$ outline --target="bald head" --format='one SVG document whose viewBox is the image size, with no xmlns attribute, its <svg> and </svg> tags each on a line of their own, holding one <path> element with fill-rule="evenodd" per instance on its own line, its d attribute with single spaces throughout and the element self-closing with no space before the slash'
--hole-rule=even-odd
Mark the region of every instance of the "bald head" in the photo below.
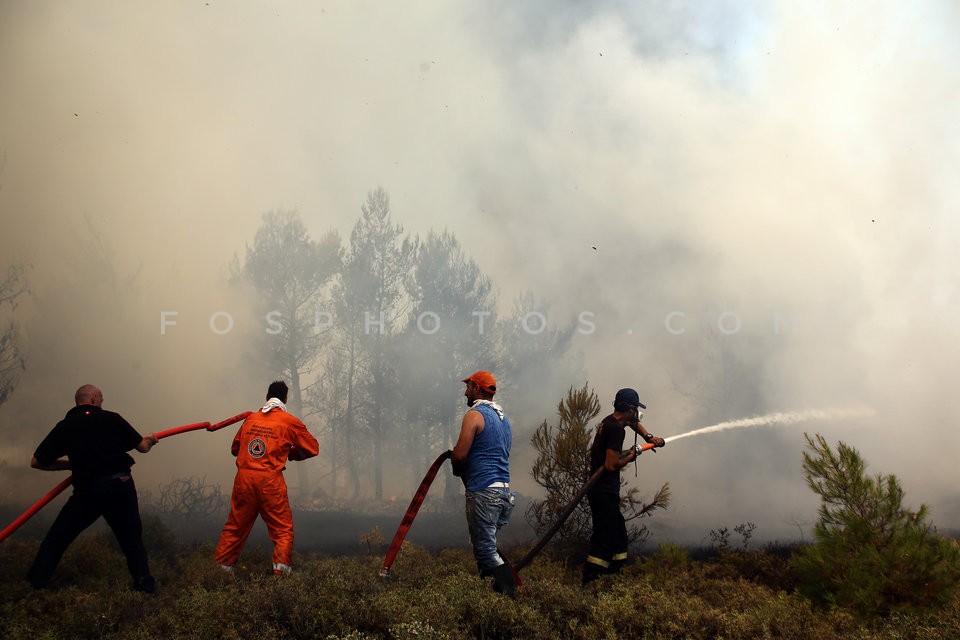
<svg viewBox="0 0 960 640">
<path fill-rule="evenodd" d="M 103 399 L 102 393 L 99 388 L 91 384 L 85 384 L 78 389 L 75 394 L 75 401 L 77 406 L 84 405 L 88 405 L 101 406 Z"/>
</svg>

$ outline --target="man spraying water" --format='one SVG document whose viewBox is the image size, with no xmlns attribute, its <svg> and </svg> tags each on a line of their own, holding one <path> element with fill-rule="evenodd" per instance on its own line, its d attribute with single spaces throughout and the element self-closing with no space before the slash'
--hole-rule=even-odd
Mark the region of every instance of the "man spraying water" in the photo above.
<svg viewBox="0 0 960 640">
<path fill-rule="evenodd" d="M 582 583 L 586 585 L 603 574 L 620 572 L 628 557 L 628 536 L 624 519 L 620 509 L 620 470 L 635 460 L 640 451 L 634 446 L 625 456 L 621 455 L 626 427 L 630 427 L 649 444 L 659 447 L 665 446 L 664 439 L 651 435 L 640 422 L 639 408 L 646 408 L 635 389 L 625 388 L 617 392 L 614 402 L 614 412 L 603 419 L 598 427 L 590 452 L 590 467 L 593 471 L 601 467 L 605 470 L 587 493 L 592 519 L 593 529 L 590 542 L 590 550 L 584 565 Z"/>
<path fill-rule="evenodd" d="M 638 424 L 642 415 L 637 408 L 646 408 L 632 389 L 623 389 L 617 394 L 620 399 L 629 399 L 636 403 L 636 418 L 631 426 L 637 435 L 643 435 L 647 443 L 619 453 L 619 464 L 606 465 L 606 456 L 598 454 L 596 462 L 591 458 L 592 474 L 585 484 L 578 490 L 564 508 L 558 511 L 559 515 L 543 536 L 514 567 L 518 571 L 528 566 L 560 529 L 581 501 L 602 477 L 618 477 L 620 469 L 635 460 L 640 451 L 655 448 L 680 439 L 737 428 L 796 423 L 807 421 L 818 421 L 869 417 L 875 412 L 867 407 L 840 409 L 811 409 L 800 411 L 770 413 L 766 415 L 723 422 L 661 439 L 652 436 Z M 588 562 L 584 569 L 586 583 L 605 573 L 618 571 L 622 563 L 610 558 L 606 560 L 598 549 L 591 548 L 591 556 L 595 559 Z M 594 536 L 599 531 L 606 531 L 605 524 L 596 522 L 597 512 L 591 503 L 591 514 L 594 519 L 593 526 Z M 618 440 L 609 445 L 611 454 L 621 447 L 626 431 L 621 425 Z M 610 492 L 619 503 L 619 483 L 615 482 L 610 488 Z M 611 507 L 611 522 L 619 529 L 619 524 L 614 520 Z M 606 431 L 607 435 L 614 432 L 615 428 Z M 616 411 L 612 417 L 617 417 L 620 412 Z M 593 445 L 597 448 L 597 438 Z"/>
</svg>

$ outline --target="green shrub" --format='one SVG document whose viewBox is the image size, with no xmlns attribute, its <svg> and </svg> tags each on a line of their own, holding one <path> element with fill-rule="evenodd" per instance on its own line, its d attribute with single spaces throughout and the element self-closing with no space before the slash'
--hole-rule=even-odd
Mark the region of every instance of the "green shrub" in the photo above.
<svg viewBox="0 0 960 640">
<path fill-rule="evenodd" d="M 914 513 L 902 507 L 903 491 L 894 475 L 867 476 L 865 463 L 857 451 L 841 442 L 834 453 L 822 436 L 805 435 L 810 451 L 803 454 L 803 466 L 808 486 L 822 498 L 814 544 L 804 547 L 795 557 L 793 563 L 800 577 L 799 590 L 817 603 L 846 607 L 862 615 L 886 615 L 894 611 L 909 611 L 941 606 L 952 596 L 960 576 L 960 554 L 955 543 L 938 535 L 934 527 L 926 523 L 927 509 L 924 504 Z"/>
<path fill-rule="evenodd" d="M 679 569 L 689 562 L 690 558 L 689 553 L 685 548 L 675 543 L 662 543 L 650 557 L 649 562 L 655 568 L 666 571 L 670 571 Z"/>
</svg>

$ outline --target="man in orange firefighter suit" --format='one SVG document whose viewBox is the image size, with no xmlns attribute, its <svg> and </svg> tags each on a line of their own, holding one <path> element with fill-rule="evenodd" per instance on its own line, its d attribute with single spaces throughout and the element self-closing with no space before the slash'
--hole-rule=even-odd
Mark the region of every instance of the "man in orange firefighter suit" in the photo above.
<svg viewBox="0 0 960 640">
<path fill-rule="evenodd" d="M 246 418 L 233 440 L 231 452 L 236 458 L 237 471 L 231 498 L 231 510 L 217 545 L 214 557 L 224 570 L 231 572 L 239 557 L 258 515 L 262 518 L 274 545 L 273 560 L 273 573 L 277 574 L 290 573 L 294 536 L 293 523 L 283 471 L 288 460 L 300 461 L 316 456 L 319 451 L 318 442 L 299 419 L 286 411 L 288 388 L 283 381 L 270 383 L 263 408 Z"/>
</svg>

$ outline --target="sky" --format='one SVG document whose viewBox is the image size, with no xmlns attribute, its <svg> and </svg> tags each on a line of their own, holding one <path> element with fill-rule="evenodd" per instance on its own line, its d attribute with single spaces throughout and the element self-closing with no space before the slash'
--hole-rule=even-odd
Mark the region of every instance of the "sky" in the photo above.
<svg viewBox="0 0 960 640">
<path fill-rule="evenodd" d="M 934 524 L 960 530 L 960 507 L 952 474 L 960 444 L 952 376 L 958 352 L 958 162 L 960 158 L 960 45 L 955 37 L 960 11 L 951 1 L 891 2 L 592 2 L 458 3 L 288 2 L 44 3 L 9 0 L 0 5 L 0 264 L 28 263 L 31 295 L 11 313 L 28 337 L 28 365 L 15 396 L 0 409 L 0 460 L 18 466 L 67 408 L 77 385 L 94 381 L 104 389 L 105 404 L 149 430 L 227 417 L 258 403 L 268 374 L 250 365 L 245 339 L 264 326 L 246 314 L 250 302 L 224 284 L 231 259 L 242 254 L 268 210 L 296 210 L 316 239 L 332 229 L 347 237 L 368 192 L 381 186 L 389 193 L 394 217 L 412 235 L 449 229 L 493 282 L 506 309 L 521 292 L 534 291 L 552 322 L 578 324 L 575 347 L 583 356 L 585 377 L 543 388 L 541 413 L 515 417 L 514 483 L 532 495 L 528 433 L 554 411 L 567 387 L 590 383 L 608 409 L 617 388 L 636 387 L 647 405 L 646 428 L 663 437 L 764 412 L 859 408 L 863 417 L 734 430 L 679 440 L 642 459 L 627 482 L 647 492 L 669 481 L 674 503 L 658 520 L 665 535 L 701 541 L 711 529 L 754 521 L 758 537 L 807 536 L 818 504 L 801 477 L 804 430 L 857 447 L 875 473 L 895 474 L 905 486 L 907 505 L 931 504 Z M 141 487 L 166 481 L 186 471 L 228 483 L 234 470 L 221 441 L 196 434 L 167 441 L 136 467 Z M 210 317 L 223 310 L 236 317 L 238 326 L 226 337 L 211 330 Z M 51 478 L 36 472 L 25 492 L 40 491 Z M 163 311 L 177 311 L 177 324 L 160 333 Z M 103 291 L 124 291 L 119 304 Z M 509 388 L 499 394 L 509 412 Z"/>
</svg>

